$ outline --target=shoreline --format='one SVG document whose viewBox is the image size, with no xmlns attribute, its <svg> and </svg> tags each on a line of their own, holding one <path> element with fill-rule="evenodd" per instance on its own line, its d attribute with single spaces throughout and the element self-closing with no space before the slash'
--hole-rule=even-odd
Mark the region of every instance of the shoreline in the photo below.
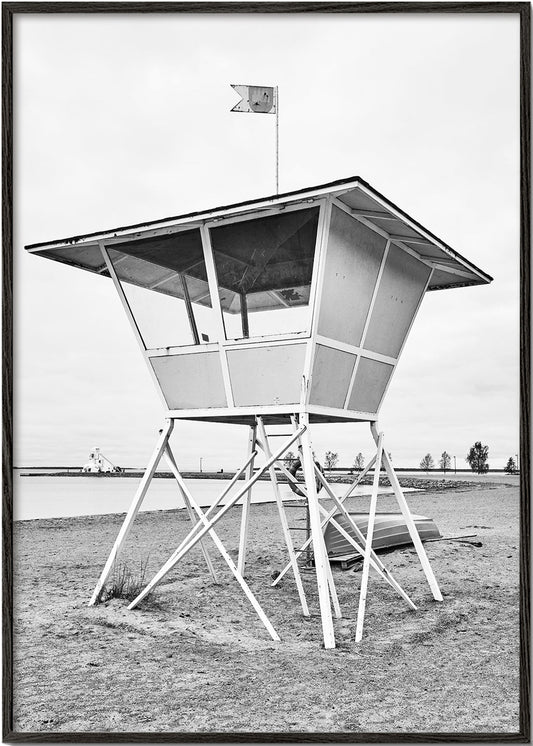
<svg viewBox="0 0 533 746">
<path fill-rule="evenodd" d="M 408 494 L 408 503 L 414 496 L 419 497 L 426 495 L 431 497 L 432 493 L 449 493 L 454 492 L 460 494 L 471 491 L 492 490 L 504 487 L 511 488 L 512 484 L 466 482 L 421 480 L 414 478 L 399 478 L 402 489 L 411 490 Z M 81 514 L 73 516 L 56 516 L 14 519 L 12 524 L 32 524 L 40 522 L 73 521 L 100 521 L 126 515 L 127 509 L 120 511 L 112 511 L 104 513 L 97 513 Z M 139 515 L 156 516 L 162 514 L 170 515 L 174 513 L 181 515 L 186 511 L 186 505 L 180 507 L 164 508 L 148 510 L 141 510 Z M 296 497 L 283 500 L 285 507 L 298 507 L 305 508 L 305 499 L 300 499 Z M 370 492 L 364 495 L 356 494 L 347 499 L 346 505 L 352 505 L 355 500 L 369 500 Z M 263 500 L 252 503 L 254 510 L 259 506 L 271 506 L 276 503 L 273 495 L 271 500 Z M 377 492 L 380 500 L 394 498 L 393 493 L 387 492 Z M 384 477 L 380 482 L 380 487 L 391 488 L 388 478 Z M 333 502 L 324 494 L 320 496 L 321 502 L 333 506 Z M 341 480 L 333 478 L 330 483 L 343 484 L 350 484 L 352 480 Z M 361 486 L 371 486 L 371 480 L 362 480 Z M 243 504 L 239 501 L 233 508 L 241 509 Z M 199 506 L 205 510 L 209 508 L 207 504 Z"/>
<path fill-rule="evenodd" d="M 436 476 L 432 477 L 404 476 L 398 474 L 398 480 L 402 488 L 441 490 L 464 489 L 476 488 L 476 483 L 487 488 L 501 484 L 488 481 L 480 483 L 470 481 Z M 144 475 L 144 470 L 126 473 L 103 473 L 61 472 L 43 472 L 21 473 L 19 477 L 80 478 L 134 478 L 141 479 Z M 183 479 L 193 480 L 193 479 L 230 481 L 235 476 L 230 472 L 210 472 L 212 473 L 184 471 L 181 475 Z M 351 484 L 356 480 L 357 476 L 353 474 L 327 474 L 327 479 L 330 484 Z M 153 479 L 173 479 L 174 475 L 170 472 L 157 472 L 153 475 Z M 366 475 L 358 484 L 362 486 L 370 486 L 373 482 L 373 475 Z M 390 487 L 391 483 L 387 476 L 383 475 L 379 479 L 379 487 Z M 281 473 L 276 475 L 278 483 L 289 484 L 289 479 Z M 257 481 L 269 482 L 271 477 L 267 474 L 262 474 Z M 236 481 L 245 481 L 247 477 L 243 473 Z M 299 483 L 304 484 L 303 478 L 299 477 Z M 513 486 L 513 482 L 509 482 L 509 486 Z"/>
</svg>

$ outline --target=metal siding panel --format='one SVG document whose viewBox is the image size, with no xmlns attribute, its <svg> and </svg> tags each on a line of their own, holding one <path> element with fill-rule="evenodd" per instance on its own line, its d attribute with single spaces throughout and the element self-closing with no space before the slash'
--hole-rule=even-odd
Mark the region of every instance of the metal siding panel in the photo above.
<svg viewBox="0 0 533 746">
<path fill-rule="evenodd" d="M 302 377 L 304 367 L 306 344 L 269 346 L 238 350 L 228 350 L 227 357 L 235 406 L 275 405 L 282 404 L 296 404 L 300 402 Z"/>
<path fill-rule="evenodd" d="M 364 344 L 365 349 L 397 358 L 409 328 L 431 269 L 404 251 L 392 245 L 389 251 L 369 325 Z"/>
<path fill-rule="evenodd" d="M 361 357 L 356 374 L 353 388 L 348 405 L 348 410 L 358 411 L 377 412 L 382 398 L 389 380 L 395 367 L 390 365 L 366 358 Z"/>
<path fill-rule="evenodd" d="M 310 404 L 339 408 L 343 408 L 356 359 L 356 355 L 322 345 L 317 345 L 313 367 L 310 400 Z"/>
<path fill-rule="evenodd" d="M 359 346 L 373 291 L 386 244 L 385 239 L 355 220 L 334 205 L 328 239 L 325 271 L 318 327 L 318 333 L 326 337 Z"/>
<path fill-rule="evenodd" d="M 151 358 L 150 361 L 159 382 L 169 409 L 185 409 L 223 407 L 227 407 L 227 403 L 224 388 L 219 352 L 202 352 L 193 354 L 165 356 Z"/>
</svg>

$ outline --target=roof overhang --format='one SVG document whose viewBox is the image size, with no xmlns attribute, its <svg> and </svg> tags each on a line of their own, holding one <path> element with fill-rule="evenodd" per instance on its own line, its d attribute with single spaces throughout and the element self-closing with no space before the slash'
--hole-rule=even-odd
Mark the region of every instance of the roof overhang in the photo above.
<svg viewBox="0 0 533 746">
<path fill-rule="evenodd" d="M 390 240 L 396 245 L 434 268 L 428 290 L 486 284 L 491 282 L 492 278 L 442 241 L 359 177 L 352 177 L 321 185 L 267 197 L 151 221 L 25 246 L 28 251 L 63 263 L 100 274 L 107 274 L 100 247 L 101 241 L 108 247 L 128 240 L 132 242 L 152 236 L 165 236 L 209 221 L 245 215 L 260 217 L 265 211 L 286 205 L 308 204 L 325 197 L 330 197 L 339 203 L 356 219 Z"/>
</svg>

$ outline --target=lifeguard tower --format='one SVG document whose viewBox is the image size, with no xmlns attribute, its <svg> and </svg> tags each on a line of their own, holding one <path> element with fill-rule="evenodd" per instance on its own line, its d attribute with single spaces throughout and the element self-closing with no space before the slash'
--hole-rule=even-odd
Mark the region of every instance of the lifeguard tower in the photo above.
<svg viewBox="0 0 533 746">
<path fill-rule="evenodd" d="M 30 252 L 111 278 L 166 411 L 165 424 L 90 602 L 98 599 L 140 507 L 161 457 L 166 456 L 193 522 L 191 532 L 129 608 L 135 607 L 198 542 L 211 575 L 216 576 L 204 539 L 209 534 L 273 639 L 280 639 L 244 579 L 251 488 L 261 475 L 269 471 L 287 546 L 289 569 L 293 571 L 304 615 L 309 613 L 296 556 L 291 537 L 276 475 L 282 473 L 294 482 L 282 459 L 291 446 L 300 445 L 310 520 L 325 648 L 335 647 L 332 613 L 341 615 L 322 530 L 340 510 L 351 524 L 357 540 L 347 534 L 352 545 L 364 556 L 355 640 L 361 640 L 370 566 L 414 609 L 414 604 L 371 548 L 381 468 L 387 473 L 435 601 L 443 599 L 377 425 L 379 410 L 425 292 L 488 283 L 493 279 L 465 259 L 358 177 L 288 193 L 155 221 L 27 247 Z M 245 462 L 212 507 L 203 512 L 184 482 L 168 442 L 175 423 L 185 419 L 238 424 L 249 428 L 249 448 Z M 316 423 L 369 422 L 377 454 L 339 499 L 314 463 L 310 429 Z M 356 528 L 343 502 L 372 467 L 374 471 L 367 538 Z M 234 563 L 213 528 L 239 500 L 243 502 L 238 564 Z M 271 447 L 267 425 L 291 424 L 292 430 L 281 446 Z M 317 497 L 317 480 L 336 507 L 328 513 Z M 221 503 L 243 473 L 244 483 L 220 509 Z M 264 451 L 265 463 L 253 469 L 258 449 Z"/>
</svg>

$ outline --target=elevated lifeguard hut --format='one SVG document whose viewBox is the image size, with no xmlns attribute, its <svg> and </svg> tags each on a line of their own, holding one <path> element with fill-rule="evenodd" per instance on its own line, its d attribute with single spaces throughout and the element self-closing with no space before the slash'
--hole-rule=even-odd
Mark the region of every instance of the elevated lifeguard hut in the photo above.
<svg viewBox="0 0 533 746">
<path fill-rule="evenodd" d="M 323 185 L 209 210 L 27 247 L 29 252 L 112 278 L 166 411 L 164 428 L 90 602 L 97 601 L 163 454 L 167 457 L 193 521 L 192 531 L 131 606 L 135 606 L 199 541 L 211 575 L 216 576 L 203 538 L 210 535 L 273 638 L 279 639 L 243 578 L 252 485 L 264 472 L 269 471 L 288 549 L 289 566 L 294 573 L 304 614 L 309 613 L 276 477 L 281 472 L 293 480 L 281 459 L 296 442 L 301 448 L 325 646 L 335 646 L 331 607 L 340 614 L 322 531 L 338 509 L 350 518 L 343 504 L 357 483 L 375 467 L 367 539 L 352 525 L 359 541 L 349 540 L 364 557 L 356 635 L 361 640 L 369 572 L 371 565 L 414 608 L 413 603 L 371 549 L 380 468 L 388 474 L 435 600 L 443 600 L 377 425 L 378 413 L 420 304 L 427 291 L 489 283 L 492 278 L 465 259 L 357 176 Z M 245 483 L 222 509 L 203 512 L 183 481 L 168 442 L 175 422 L 184 419 L 241 424 L 250 427 L 248 458 L 229 486 L 246 472 Z M 310 426 L 316 423 L 368 422 L 378 449 L 375 456 L 342 498 L 338 498 L 313 462 Z M 235 566 L 213 529 L 228 509 L 241 499 L 243 504 L 239 558 Z M 294 430 L 281 446 L 271 450 L 266 425 L 290 424 Z M 328 514 L 317 498 L 317 479 L 336 506 Z M 267 459 L 259 470 L 252 469 L 258 447 Z M 227 488 L 215 503 L 216 508 L 228 493 Z"/>
</svg>

